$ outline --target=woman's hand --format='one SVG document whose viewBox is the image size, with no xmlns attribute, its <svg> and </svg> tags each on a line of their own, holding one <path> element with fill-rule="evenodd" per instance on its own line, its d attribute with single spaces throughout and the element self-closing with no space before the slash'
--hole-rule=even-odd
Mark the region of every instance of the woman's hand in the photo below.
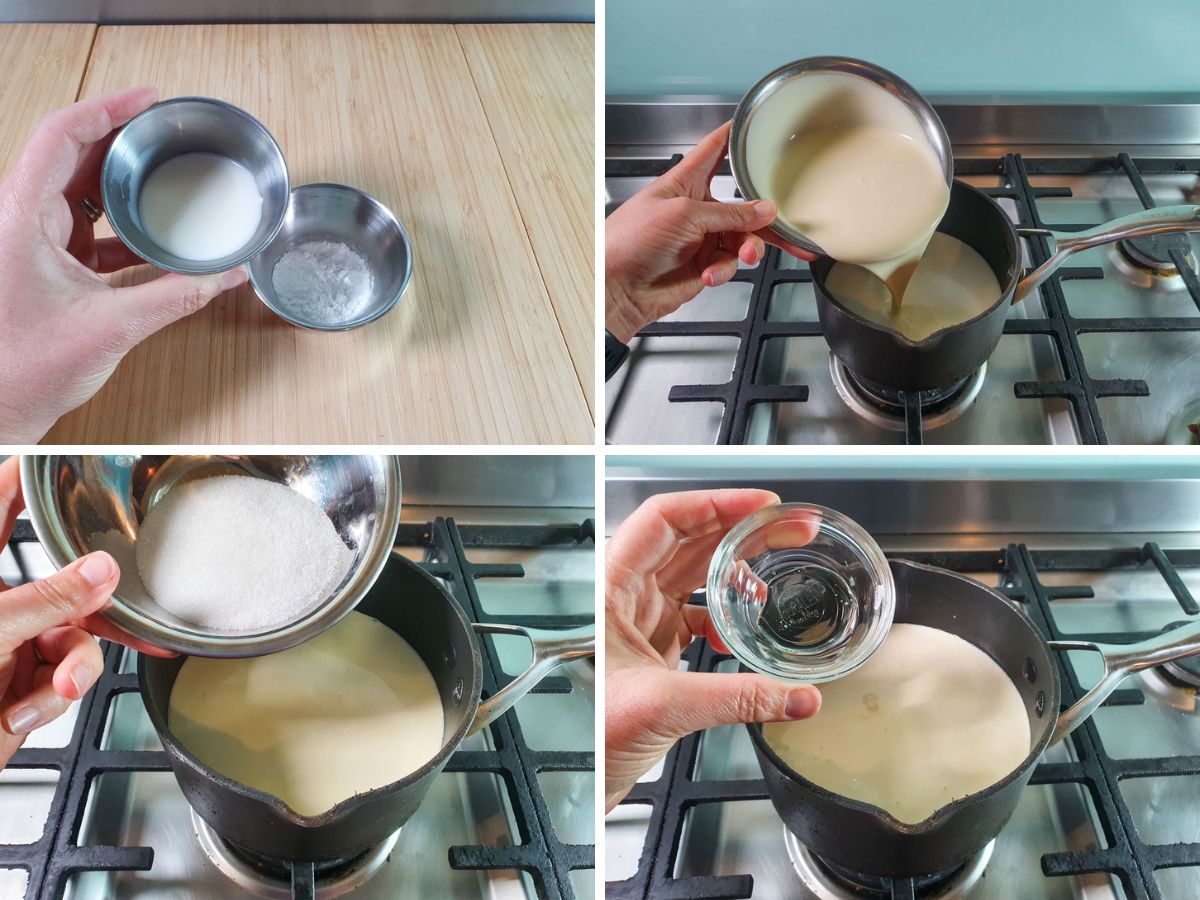
<svg viewBox="0 0 1200 900">
<path fill-rule="evenodd" d="M 125 354 L 137 343 L 168 324 L 199 310 L 219 293 L 246 282 L 245 269 L 205 276 L 166 275 L 148 283 L 113 289 L 101 275 L 143 262 L 117 238 L 96 239 L 83 200 L 100 207 L 100 169 L 115 130 L 156 101 L 157 92 L 149 88 L 136 88 L 80 102 L 46 117 L 37 127 L 10 174 L 0 186 L 0 445 L 38 442 L 60 416 L 91 398 L 107 380 Z"/>
<path fill-rule="evenodd" d="M 167 656 L 174 655 L 132 638 L 98 614 L 108 603 L 121 575 L 113 557 L 100 551 L 83 557 L 49 578 L 12 588 L 0 583 L 0 770 L 8 762 L 30 732 L 54 720 L 93 686 L 103 670 L 103 656 L 93 634 L 119 641 L 151 655 Z M 17 456 L 0 463 L 0 549 L 6 546 L 22 504 Z"/>
<path fill-rule="evenodd" d="M 725 283 L 735 275 L 740 261 L 753 266 L 765 253 L 764 242 L 771 243 L 800 258 L 813 259 L 813 253 L 781 241 L 767 227 L 776 219 L 776 207 L 766 199 L 751 203 L 724 203 L 713 200 L 709 186 L 726 153 L 730 124 L 726 123 L 705 138 L 677 165 L 620 206 L 605 222 L 606 329 L 625 344 L 642 328 L 679 308 L 703 289 Z"/>
<path fill-rule="evenodd" d="M 696 673 L 678 671 L 681 654 L 695 636 L 702 636 L 726 653 L 705 608 L 687 604 L 690 595 L 704 584 L 712 553 L 731 527 L 750 514 L 780 502 L 776 494 L 759 490 L 723 490 L 661 494 L 644 503 L 616 531 L 605 547 L 606 591 L 606 774 L 606 809 L 612 809 L 677 740 L 693 732 L 716 725 L 801 719 L 814 715 L 820 707 L 820 693 L 812 686 L 797 687 L 756 674 Z"/>
</svg>

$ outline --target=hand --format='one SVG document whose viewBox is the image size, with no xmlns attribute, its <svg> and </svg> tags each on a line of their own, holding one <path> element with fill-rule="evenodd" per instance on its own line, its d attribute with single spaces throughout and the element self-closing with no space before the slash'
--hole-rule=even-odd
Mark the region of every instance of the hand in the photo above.
<svg viewBox="0 0 1200 900">
<path fill-rule="evenodd" d="M 0 444 L 36 443 L 60 416 L 94 396 L 130 348 L 162 327 L 202 308 L 219 293 L 246 282 L 245 269 L 204 276 L 166 275 L 148 283 L 113 289 L 101 275 L 143 262 L 117 238 L 97 239 L 81 204 L 85 198 L 100 204 L 100 169 L 115 130 L 156 101 L 156 90 L 137 88 L 79 102 L 42 120 L 0 188 Z"/>
<path fill-rule="evenodd" d="M 92 687 L 103 671 L 103 656 L 93 634 L 116 640 L 145 653 L 161 656 L 175 655 L 135 639 L 107 621 L 98 613 L 108 602 L 121 577 L 118 566 L 109 553 L 89 553 L 49 578 L 9 589 L 0 582 L 0 727 L 0 770 L 6 765 L 31 731 L 55 719 Z M 6 545 L 23 502 L 20 491 L 17 456 L 0 463 L 0 550 Z"/>
<path fill-rule="evenodd" d="M 678 164 L 619 207 L 605 222 L 606 329 L 625 344 L 642 328 L 679 308 L 705 288 L 727 283 L 736 273 L 739 259 L 749 265 L 757 264 L 765 252 L 764 242 L 773 244 L 802 259 L 814 259 L 815 254 L 782 241 L 767 227 L 776 219 L 776 208 L 770 201 L 760 200 L 752 204 L 714 202 L 709 186 L 726 153 L 730 122 L 703 138 Z"/>
<path fill-rule="evenodd" d="M 780 502 L 776 494 L 759 490 L 717 490 L 657 495 L 642 505 L 617 530 L 606 545 L 606 734 L 606 809 L 612 809 L 677 740 L 693 732 L 716 725 L 801 719 L 815 715 L 821 704 L 816 687 L 790 685 L 756 674 L 678 672 L 681 654 L 695 636 L 702 636 L 726 653 L 705 608 L 686 604 L 691 594 L 704 584 L 711 555 L 730 528 L 748 515 Z"/>
</svg>

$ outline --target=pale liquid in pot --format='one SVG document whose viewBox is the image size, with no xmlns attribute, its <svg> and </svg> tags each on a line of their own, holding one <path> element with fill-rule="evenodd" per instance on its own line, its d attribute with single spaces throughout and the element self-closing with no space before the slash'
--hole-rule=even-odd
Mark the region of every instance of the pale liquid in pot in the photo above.
<svg viewBox="0 0 1200 900">
<path fill-rule="evenodd" d="M 925 135 L 918 118 L 906 105 L 880 86 L 851 75 L 818 73 L 797 77 L 782 86 L 756 110 L 747 138 L 748 164 L 754 183 L 770 188 L 768 196 L 778 204 L 779 216 L 837 260 L 860 265 L 875 273 L 889 288 L 898 307 L 925 247 L 948 206 L 950 193 L 939 157 Z"/>
<path fill-rule="evenodd" d="M 894 624 L 880 649 L 858 669 L 846 677 L 820 686 L 823 699 L 819 715 L 807 720 L 763 725 L 763 736 L 787 765 L 810 781 L 839 795 L 881 807 L 903 823 L 919 823 L 952 801 L 987 788 L 1016 770 L 1031 750 L 1031 732 L 1021 695 L 1003 670 L 979 648 L 951 633 L 921 625 Z"/>
<path fill-rule="evenodd" d="M 427 764 L 440 750 L 444 735 L 444 715 L 439 692 L 431 672 L 414 649 L 394 631 L 367 615 L 352 612 L 334 627 L 303 644 L 278 653 L 247 659 L 188 658 L 180 669 L 169 700 L 169 729 L 186 749 L 211 768 L 236 781 L 278 797 L 299 814 L 315 817 L 354 795 L 393 783 Z"/>
<path fill-rule="evenodd" d="M 869 321 L 895 329 L 911 340 L 920 341 L 938 331 L 970 320 L 990 309 L 1001 296 L 1001 288 L 993 270 L 979 253 L 965 243 L 942 232 L 936 232 L 932 237 L 909 282 L 902 306 L 896 311 L 887 287 L 871 272 L 860 266 L 839 262 L 832 266 L 825 280 L 825 287 L 843 306 Z"/>
</svg>

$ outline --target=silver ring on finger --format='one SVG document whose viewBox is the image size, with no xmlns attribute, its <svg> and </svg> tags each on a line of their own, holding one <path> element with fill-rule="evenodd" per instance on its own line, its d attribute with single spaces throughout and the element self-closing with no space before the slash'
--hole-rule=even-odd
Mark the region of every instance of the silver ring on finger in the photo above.
<svg viewBox="0 0 1200 900">
<path fill-rule="evenodd" d="M 727 251 L 725 243 L 725 235 L 723 232 L 719 232 L 717 236 L 718 238 L 718 248 L 722 251 Z"/>
<path fill-rule="evenodd" d="M 85 197 L 80 201 L 80 205 L 86 217 L 94 224 L 103 216 L 103 211 L 99 204 L 94 201 L 90 198 Z"/>
</svg>

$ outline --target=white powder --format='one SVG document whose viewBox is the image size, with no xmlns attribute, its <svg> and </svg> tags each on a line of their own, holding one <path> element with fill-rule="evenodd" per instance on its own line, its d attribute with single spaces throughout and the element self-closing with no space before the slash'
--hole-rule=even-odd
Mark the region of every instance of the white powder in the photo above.
<svg viewBox="0 0 1200 900">
<path fill-rule="evenodd" d="M 299 245 L 280 256 L 272 272 L 272 282 L 278 303 L 296 318 L 317 324 L 336 325 L 351 321 L 366 312 L 372 297 L 373 279 L 367 263 L 363 256 L 345 244 L 328 241 L 314 241 Z"/>
<path fill-rule="evenodd" d="M 337 585 L 348 570 L 352 556 L 323 510 L 310 500 L 284 485 L 246 476 L 216 476 L 174 486 L 150 511 L 142 524 L 136 547 L 137 568 L 149 594 L 165 609 L 185 621 L 210 631 L 256 632 L 287 624 L 307 613 Z"/>
</svg>

